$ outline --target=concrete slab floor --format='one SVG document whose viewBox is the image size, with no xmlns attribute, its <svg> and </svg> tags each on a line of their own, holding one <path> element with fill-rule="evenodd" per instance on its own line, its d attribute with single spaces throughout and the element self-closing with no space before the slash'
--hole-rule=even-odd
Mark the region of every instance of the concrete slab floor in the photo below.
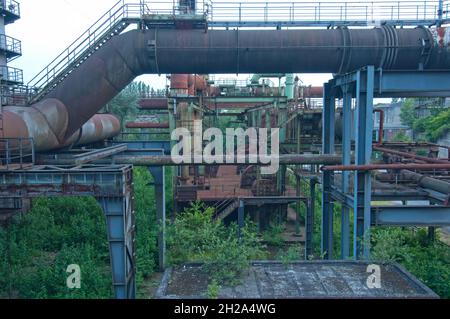
<svg viewBox="0 0 450 319">
<path fill-rule="evenodd" d="M 388 264 L 369 262 L 335 261 L 314 261 L 310 262 L 298 262 L 287 264 L 283 264 L 279 262 L 255 262 L 247 272 L 242 276 L 241 284 L 235 287 L 227 286 L 220 287 L 219 299 L 302 299 L 341 299 L 392 298 L 396 299 L 423 298 L 439 298 L 436 294 L 400 266 L 396 264 Z M 207 297 L 208 283 L 208 277 L 203 271 L 200 264 L 192 264 L 171 269 L 166 272 L 155 297 L 162 299 L 203 299 Z M 381 288 L 369 288 L 367 281 L 372 272 L 368 272 L 368 265 L 377 264 L 380 268 L 380 276 Z"/>
</svg>

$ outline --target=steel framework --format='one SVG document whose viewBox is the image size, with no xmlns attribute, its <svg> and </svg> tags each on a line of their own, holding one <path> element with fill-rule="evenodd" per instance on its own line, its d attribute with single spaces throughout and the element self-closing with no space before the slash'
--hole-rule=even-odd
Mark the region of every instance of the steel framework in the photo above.
<svg viewBox="0 0 450 319">
<path fill-rule="evenodd" d="M 371 225 L 434 226 L 449 226 L 450 216 L 450 207 L 447 199 L 449 194 L 436 192 L 423 187 L 418 188 L 425 192 L 421 194 L 416 190 L 409 194 L 405 191 L 394 193 L 388 191 L 380 193 L 373 192 L 371 171 L 378 169 L 398 169 L 402 167 L 371 165 L 374 126 L 373 117 L 373 97 L 449 97 L 450 73 L 435 71 L 390 71 L 376 70 L 372 65 L 360 70 L 345 75 L 337 76 L 325 85 L 323 139 L 324 154 L 334 153 L 334 135 L 335 103 L 336 99 L 343 99 L 343 115 L 342 156 L 343 167 L 327 168 L 323 169 L 322 244 L 322 251 L 328 259 L 332 259 L 333 243 L 333 204 L 335 200 L 343 205 L 341 216 L 341 258 L 348 259 L 350 244 L 350 210 L 354 211 L 353 254 L 354 259 L 368 258 L 370 251 L 370 229 Z M 379 200 L 383 198 L 400 201 L 424 199 L 430 202 L 430 206 L 372 206 L 372 200 Z M 355 135 L 355 165 L 351 167 L 352 135 Z M 341 184 L 334 185 L 334 171 L 342 171 Z M 424 158 L 439 165 L 447 165 L 449 161 Z M 352 123 L 352 99 L 356 99 L 354 120 Z M 427 169 L 427 163 L 409 167 Z M 353 175 L 353 190 L 350 189 L 350 179 Z M 373 149 L 389 152 L 379 146 Z"/>
</svg>

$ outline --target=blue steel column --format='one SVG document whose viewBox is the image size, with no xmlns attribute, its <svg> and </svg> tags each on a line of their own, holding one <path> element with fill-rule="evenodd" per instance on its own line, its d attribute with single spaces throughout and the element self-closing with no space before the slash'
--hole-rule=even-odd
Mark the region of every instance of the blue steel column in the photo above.
<svg viewBox="0 0 450 319">
<path fill-rule="evenodd" d="M 333 179 L 333 172 L 323 172 L 323 181 L 322 186 L 323 190 L 322 201 L 322 225 L 321 252 L 326 259 L 333 259 L 333 215 L 334 207 L 331 196 Z M 335 97 L 332 92 L 332 88 L 330 83 L 324 84 L 324 100 L 323 123 L 323 154 L 333 154 L 335 149 Z"/>
<path fill-rule="evenodd" d="M 307 259 L 314 254 L 313 245 L 314 223 L 315 208 L 316 196 L 316 187 L 317 181 L 315 178 L 311 178 L 309 183 L 310 189 L 310 198 L 308 203 L 306 221 L 306 234 L 305 249 L 306 259 Z"/>
<path fill-rule="evenodd" d="M 355 126 L 356 146 L 355 145 L 356 155 L 356 165 L 365 165 L 370 164 L 372 153 L 373 127 L 373 107 L 374 85 L 374 66 L 369 66 L 366 71 L 359 71 L 357 75 L 356 92 L 357 100 Z M 354 172 L 354 258 L 359 259 L 363 258 L 368 259 L 370 254 L 370 246 L 369 246 L 371 219 L 371 172 Z"/>
<path fill-rule="evenodd" d="M 106 217 L 107 230 L 110 253 L 113 286 L 116 299 L 134 299 L 136 296 L 135 271 L 135 263 L 134 234 L 135 230 L 134 215 L 131 194 L 123 198 L 99 198 L 98 200 L 103 210 Z"/>
<path fill-rule="evenodd" d="M 343 165 L 351 165 L 351 115 L 352 97 L 349 85 L 345 85 L 342 87 L 343 95 L 343 124 L 342 143 Z M 349 256 L 350 248 L 350 209 L 343 204 L 341 219 L 341 258 L 346 260 Z M 342 174 L 342 190 L 346 195 L 349 191 L 349 184 L 350 172 L 344 171 Z"/>
<path fill-rule="evenodd" d="M 157 221 L 160 228 L 158 236 L 158 245 L 159 267 L 159 271 L 164 271 L 166 264 L 166 246 L 165 229 L 166 223 L 165 192 L 165 167 L 149 167 L 149 170 L 152 175 L 154 179 L 155 195 L 156 209 L 157 217 Z"/>
</svg>

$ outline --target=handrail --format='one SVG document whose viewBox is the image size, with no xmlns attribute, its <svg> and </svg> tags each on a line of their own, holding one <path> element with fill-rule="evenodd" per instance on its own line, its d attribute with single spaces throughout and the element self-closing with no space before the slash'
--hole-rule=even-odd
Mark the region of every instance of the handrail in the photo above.
<svg viewBox="0 0 450 319">
<path fill-rule="evenodd" d="M 308 21 L 312 22 L 329 21 L 341 21 L 345 22 L 364 21 L 375 21 L 428 20 L 433 21 L 438 19 L 439 4 L 439 0 L 425 0 L 389 1 L 381 0 L 379 1 L 363 1 L 303 2 L 289 1 L 291 2 L 249 1 L 213 1 L 212 18 L 212 25 L 220 21 L 229 22 L 245 22 L 256 21 L 261 22 L 292 21 Z M 449 6 L 448 1 L 444 2 L 443 18 L 447 19 L 450 17 L 447 9 Z"/>
<path fill-rule="evenodd" d="M 11 167 L 11 165 L 15 165 L 22 169 L 26 165 L 33 165 L 35 162 L 35 152 L 34 143 L 33 139 L 29 138 L 0 138 L 0 145 L 2 146 L 0 149 L 0 170 L 9 170 Z"/>
<path fill-rule="evenodd" d="M 379 23 L 383 21 L 393 21 L 401 24 L 403 20 L 422 22 L 438 23 L 439 13 L 439 0 L 376 1 L 364 2 L 359 1 L 337 2 L 302 2 L 292 1 L 288 2 L 236 1 L 221 1 L 199 0 L 194 12 L 187 12 L 188 14 L 201 15 L 206 18 L 211 26 L 234 24 L 244 26 L 251 22 L 262 24 L 272 22 L 286 22 L 318 25 L 322 22 L 327 23 L 331 21 L 348 25 L 364 22 L 368 25 Z M 141 21 L 145 15 L 169 14 L 168 15 L 186 14 L 183 9 L 177 6 L 178 1 L 145 1 L 128 3 L 124 0 L 119 0 L 114 6 L 103 15 L 87 30 L 53 60 L 40 72 L 28 82 L 28 86 L 35 89 L 41 95 L 48 88 L 54 87 L 61 76 L 70 73 L 71 66 L 75 67 L 82 63 L 82 58 L 87 56 L 104 42 L 109 39 L 108 34 L 117 28 L 121 31 L 132 22 L 137 23 Z M 442 19 L 450 19 L 449 1 L 445 0 L 443 7 Z M 3 0 L 2 4 L 6 4 L 6 0 Z"/>
<path fill-rule="evenodd" d="M 21 41 L 19 40 L 3 34 L 0 34 L 0 49 L 3 50 L 7 51 L 20 55 L 22 54 Z"/>
<path fill-rule="evenodd" d="M 32 79 L 28 82 L 28 86 L 39 88 L 48 83 L 52 79 L 56 77 L 58 72 L 73 61 L 78 55 L 76 54 L 78 49 L 87 42 L 90 44 L 95 42 L 96 38 L 104 34 L 105 30 L 105 25 L 111 21 L 111 18 L 117 19 L 115 15 L 120 14 L 120 19 L 123 16 L 124 0 L 119 0 L 113 7 L 97 20 L 94 24 L 63 51 Z M 54 76 L 49 77 L 50 72 L 52 72 Z M 103 31 L 99 36 L 98 32 L 99 30 Z"/>
<path fill-rule="evenodd" d="M 144 1 L 141 3 L 128 3 L 124 0 L 119 0 L 113 7 L 104 14 L 88 29 L 54 59 L 40 72 L 28 82 L 28 86 L 38 88 L 44 88 L 62 72 L 67 67 L 74 62 L 88 50 L 96 46 L 99 40 L 120 24 L 132 20 L 137 23 L 145 14 L 161 14 L 161 12 L 175 14 L 175 6 L 169 11 L 163 7 L 168 5 L 168 2 L 148 1 Z M 209 0 L 199 1 L 202 5 L 203 11 Z"/>
<path fill-rule="evenodd" d="M 8 81 L 18 83 L 23 83 L 23 71 L 20 69 L 15 68 L 7 66 L 0 66 L 0 78 L 5 81 Z"/>
<path fill-rule="evenodd" d="M 0 8 L 17 16 L 20 16 L 20 5 L 17 1 L 13 0 L 2 0 L 0 3 Z"/>
</svg>

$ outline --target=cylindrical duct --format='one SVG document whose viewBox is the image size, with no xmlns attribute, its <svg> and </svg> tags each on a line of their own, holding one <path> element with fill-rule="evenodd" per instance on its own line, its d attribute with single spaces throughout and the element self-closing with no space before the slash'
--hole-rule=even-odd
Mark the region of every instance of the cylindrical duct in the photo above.
<svg viewBox="0 0 450 319">
<path fill-rule="evenodd" d="M 68 139 L 101 108 L 137 76 L 144 74 L 185 74 L 181 82 L 172 79 L 174 86 L 182 82 L 182 89 L 188 90 L 186 74 L 235 73 L 344 73 L 369 65 L 389 70 L 450 69 L 450 56 L 446 38 L 447 30 L 442 28 L 431 31 L 425 28 L 407 29 L 395 29 L 388 26 L 370 29 L 350 29 L 344 28 L 321 30 L 207 30 L 134 30 L 112 38 L 72 72 L 34 108 L 41 113 L 49 102 L 54 107 L 55 101 L 66 110 L 64 119 L 68 126 L 52 133 L 61 145 Z M 48 125 L 52 127 L 60 126 L 58 122 Z M 53 117 L 47 113 L 44 117 Z"/>
</svg>

